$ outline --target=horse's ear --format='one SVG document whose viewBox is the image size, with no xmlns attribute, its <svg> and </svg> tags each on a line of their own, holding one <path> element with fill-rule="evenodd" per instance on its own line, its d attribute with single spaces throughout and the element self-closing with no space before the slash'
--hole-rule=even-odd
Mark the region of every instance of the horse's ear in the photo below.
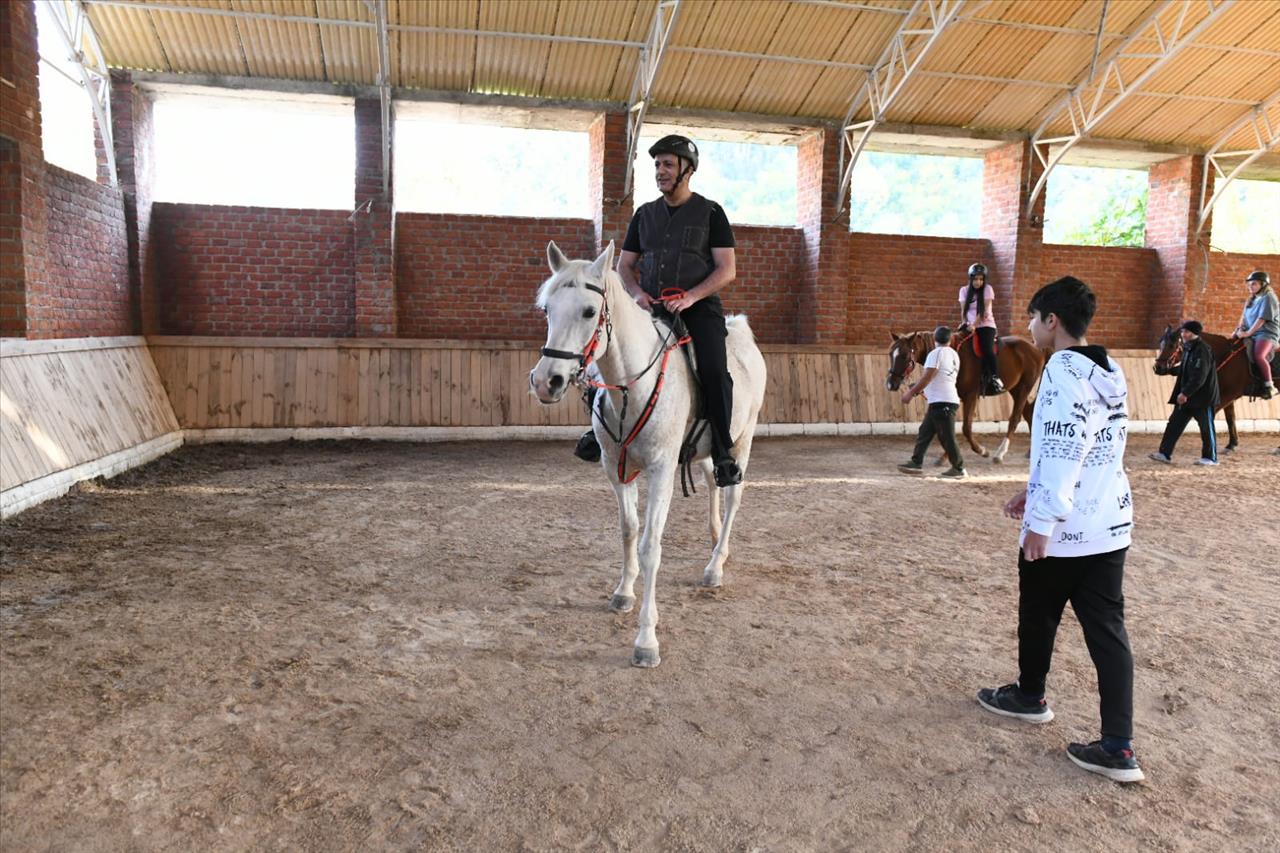
<svg viewBox="0 0 1280 853">
<path fill-rule="evenodd" d="M 901 336 L 898 334 L 891 331 L 890 333 L 893 341 L 897 341 L 901 340 Z"/>
<path fill-rule="evenodd" d="M 553 240 L 547 244 L 547 258 L 550 269 L 552 273 L 558 273 L 566 266 L 569 261 L 561 251 Z"/>
<path fill-rule="evenodd" d="M 594 277 L 603 278 L 605 272 L 613 267 L 614 243 L 612 239 L 604 251 L 593 263 L 590 268 L 590 271 Z"/>
</svg>

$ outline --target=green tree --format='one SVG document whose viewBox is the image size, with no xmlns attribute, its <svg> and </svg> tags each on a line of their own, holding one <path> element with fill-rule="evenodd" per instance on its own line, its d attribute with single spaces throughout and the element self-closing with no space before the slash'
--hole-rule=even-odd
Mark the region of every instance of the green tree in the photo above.
<svg viewBox="0 0 1280 853">
<path fill-rule="evenodd" d="M 1140 247 L 1144 245 L 1147 201 L 1147 193 L 1118 192 L 1108 198 L 1093 220 L 1082 227 L 1078 227 L 1069 232 L 1064 242 L 1076 245 L 1107 246 L 1129 246 Z"/>
</svg>

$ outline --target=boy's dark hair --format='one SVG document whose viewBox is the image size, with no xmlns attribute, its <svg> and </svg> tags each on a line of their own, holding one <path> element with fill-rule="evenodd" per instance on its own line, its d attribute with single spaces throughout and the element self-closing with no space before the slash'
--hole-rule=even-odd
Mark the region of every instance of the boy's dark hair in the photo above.
<svg viewBox="0 0 1280 853">
<path fill-rule="evenodd" d="M 936 343 L 943 344 L 947 344 L 950 340 L 953 331 L 946 325 L 941 325 L 936 327 L 933 334 L 933 338 Z"/>
<path fill-rule="evenodd" d="M 1038 313 L 1043 321 L 1050 313 L 1057 316 L 1063 328 L 1071 337 L 1080 338 L 1084 336 L 1096 311 L 1097 303 L 1096 296 L 1087 284 L 1073 276 L 1066 276 L 1045 285 L 1034 294 L 1028 305 L 1027 314 Z"/>
</svg>

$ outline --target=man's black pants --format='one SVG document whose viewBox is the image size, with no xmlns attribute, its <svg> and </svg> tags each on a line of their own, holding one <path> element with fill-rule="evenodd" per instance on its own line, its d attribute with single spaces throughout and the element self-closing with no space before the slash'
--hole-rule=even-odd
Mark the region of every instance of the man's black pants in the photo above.
<svg viewBox="0 0 1280 853">
<path fill-rule="evenodd" d="M 1198 406 L 1194 408 L 1186 406 L 1176 406 L 1171 414 L 1162 438 L 1159 451 L 1171 459 L 1177 442 L 1192 419 L 1196 421 L 1199 428 L 1202 446 L 1201 458 L 1217 461 L 1216 434 L 1213 419 L 1213 408 L 1209 406 Z"/>
<path fill-rule="evenodd" d="M 703 401 L 703 415 L 708 420 L 712 433 L 714 455 L 730 454 L 733 442 L 730 432 L 732 408 L 733 380 L 728 371 L 726 346 L 727 332 L 722 306 L 717 296 L 701 300 L 680 314 L 694 345 Z"/>
<path fill-rule="evenodd" d="M 1019 551 L 1019 687 L 1031 697 L 1044 695 L 1057 630 L 1065 605 L 1069 600 L 1084 633 L 1085 641 L 1097 673 L 1103 735 L 1132 739 L 1133 661 L 1124 621 L 1123 572 L 1127 548 L 1107 553 L 1077 557 L 1048 557 L 1028 563 Z"/>
<path fill-rule="evenodd" d="M 964 465 L 955 437 L 955 421 L 958 405 L 950 403 L 934 403 L 929 405 L 925 416 L 920 425 L 914 450 L 911 458 L 913 463 L 919 465 L 923 463 L 924 456 L 932 440 L 937 437 L 954 468 L 963 469 Z"/>
</svg>

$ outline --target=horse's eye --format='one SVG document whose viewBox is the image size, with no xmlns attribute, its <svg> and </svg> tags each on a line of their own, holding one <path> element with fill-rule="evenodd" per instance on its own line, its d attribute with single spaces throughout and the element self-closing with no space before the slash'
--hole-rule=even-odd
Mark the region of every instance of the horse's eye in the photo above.
<svg viewBox="0 0 1280 853">
<path fill-rule="evenodd" d="M 588 308 L 583 311 L 583 319 L 590 319 L 594 317 L 596 313 L 595 308 Z"/>
</svg>

